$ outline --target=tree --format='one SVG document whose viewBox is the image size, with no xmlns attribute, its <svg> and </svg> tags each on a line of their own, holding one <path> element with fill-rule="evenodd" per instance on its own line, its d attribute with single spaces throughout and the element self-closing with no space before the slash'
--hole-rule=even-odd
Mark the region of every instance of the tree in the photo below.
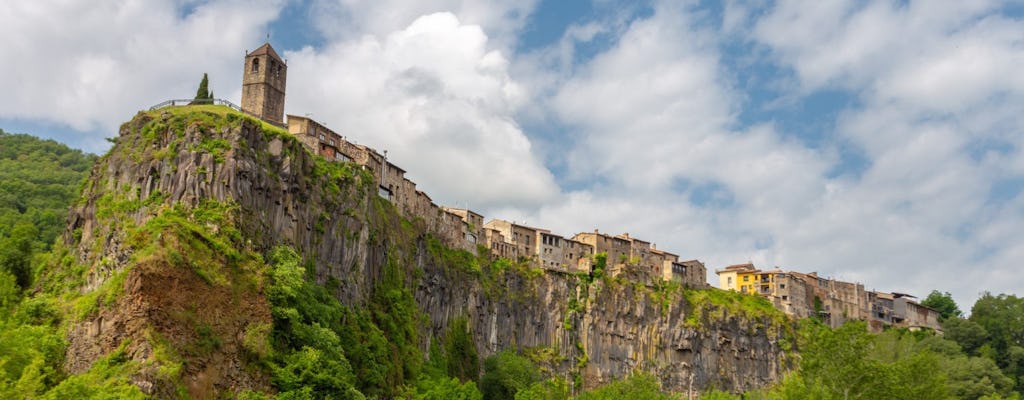
<svg viewBox="0 0 1024 400">
<path fill-rule="evenodd" d="M 198 104 L 209 103 L 210 100 L 212 100 L 212 92 L 208 88 L 209 83 L 208 76 L 205 72 L 197 90 L 197 93 L 194 99 L 193 104 Z"/>
<path fill-rule="evenodd" d="M 539 381 L 540 377 L 538 370 L 529 360 L 510 351 L 507 350 L 487 358 L 484 363 L 485 372 L 480 381 L 480 388 L 485 400 L 513 400 L 516 393 L 529 387 L 535 382 Z"/>
<path fill-rule="evenodd" d="M 655 377 L 649 374 L 642 373 L 633 375 L 626 379 L 614 382 L 589 392 L 584 393 L 576 398 L 578 400 L 620 400 L 625 399 L 648 400 L 669 400 L 675 398 L 674 396 L 661 392 L 659 383 Z"/>
<path fill-rule="evenodd" d="M 463 382 L 471 380 L 476 380 L 479 376 L 479 370 L 478 365 L 479 361 L 476 350 L 468 323 L 467 318 L 461 317 L 456 319 L 450 324 L 445 345 L 447 356 L 447 363 L 448 375 L 458 379 Z"/>
<path fill-rule="evenodd" d="M 949 292 L 942 293 L 936 290 L 932 290 L 930 294 L 921 302 L 921 304 L 939 311 L 940 315 L 940 322 L 954 317 L 960 317 L 962 313 Z"/>
<path fill-rule="evenodd" d="M 27 289 L 32 282 L 34 273 L 32 267 L 33 248 L 32 244 L 38 235 L 37 229 L 32 225 L 26 222 L 21 222 L 12 229 L 10 236 L 0 241 L 0 271 L 5 272 L 15 277 L 17 285 L 22 289 Z"/>
<path fill-rule="evenodd" d="M 979 355 L 979 351 L 988 341 L 988 333 L 985 328 L 976 322 L 959 318 L 952 318 L 943 322 L 942 325 L 946 337 L 956 342 L 963 350 L 965 354 L 975 356 Z"/>
<path fill-rule="evenodd" d="M 982 357 L 970 357 L 960 356 L 946 359 L 943 363 L 949 377 L 949 386 L 952 393 L 958 399 L 973 400 L 993 394 L 1009 395 L 1013 385 L 1013 380 L 1003 374 L 992 360 Z"/>
</svg>

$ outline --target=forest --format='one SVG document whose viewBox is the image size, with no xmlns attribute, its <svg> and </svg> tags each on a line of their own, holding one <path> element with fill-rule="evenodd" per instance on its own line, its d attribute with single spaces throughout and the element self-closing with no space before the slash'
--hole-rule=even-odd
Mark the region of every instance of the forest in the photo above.
<svg viewBox="0 0 1024 400">
<path fill-rule="evenodd" d="M 267 374 L 274 393 L 246 391 L 237 394 L 240 398 L 319 399 L 551 399 L 680 399 L 683 395 L 662 392 L 655 376 L 638 374 L 590 391 L 580 391 L 576 382 L 552 374 L 545 364 L 552 357 L 542 349 L 508 350 L 481 360 L 473 345 L 472 333 L 465 320 L 455 321 L 443 337 L 433 341 L 426 360 L 416 346 L 420 319 L 410 289 L 386 275 L 366 308 L 342 305 L 325 287 L 313 281 L 302 258 L 292 248 L 280 246 L 265 254 L 236 256 L 253 262 L 265 282 L 274 323 L 245 335 L 245 346 L 253 364 Z M 793 369 L 775 386 L 742 394 L 712 389 L 701 399 L 1019 399 L 1024 387 L 1024 299 L 1011 294 L 982 294 L 966 316 L 948 293 L 934 291 L 921 303 L 941 311 L 943 333 L 892 329 L 879 334 L 870 334 L 863 322 L 852 322 L 833 330 L 813 318 L 795 321 L 797 340 Z M 136 366 L 119 351 L 102 358 L 86 373 L 70 376 L 63 371 L 66 326 L 74 307 L 57 289 L 39 287 L 38 280 L 55 261 L 68 208 L 77 198 L 96 157 L 52 141 L 0 131 L 0 398 L 102 399 L 147 397 L 129 379 Z M 138 227 L 140 235 L 154 229 L 202 229 L 192 222 L 199 211 L 212 216 L 221 209 L 214 205 L 187 213 L 173 209 L 150 225 Z M 192 350 L 199 352 L 219 346 L 215 337 L 207 337 Z M 166 375 L 175 377 L 175 362 L 166 362 Z M 220 234 L 230 236 L 229 225 Z"/>
</svg>

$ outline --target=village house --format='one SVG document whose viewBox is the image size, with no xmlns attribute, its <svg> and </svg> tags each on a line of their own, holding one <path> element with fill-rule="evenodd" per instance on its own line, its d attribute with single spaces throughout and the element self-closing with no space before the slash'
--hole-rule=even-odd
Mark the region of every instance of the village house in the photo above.
<svg viewBox="0 0 1024 400">
<path fill-rule="evenodd" d="M 628 259 L 630 254 L 630 242 L 624 239 L 600 233 L 596 228 L 593 233 L 578 233 L 571 239 L 591 246 L 594 250 L 595 254 L 603 253 L 607 254 L 606 272 L 614 276 L 621 271 Z"/>
</svg>

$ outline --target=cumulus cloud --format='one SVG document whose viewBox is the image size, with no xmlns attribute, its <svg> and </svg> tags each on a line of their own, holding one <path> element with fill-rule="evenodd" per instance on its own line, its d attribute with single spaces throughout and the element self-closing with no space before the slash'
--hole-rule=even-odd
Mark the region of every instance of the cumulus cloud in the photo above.
<svg viewBox="0 0 1024 400">
<path fill-rule="evenodd" d="M 794 70 L 805 93 L 826 89 L 848 90 L 857 96 L 862 106 L 844 111 L 837 125 L 837 134 L 863 150 L 871 162 L 861 179 L 842 185 L 849 199 L 826 208 L 832 210 L 863 209 L 855 219 L 869 224 L 861 235 L 843 235 L 859 242 L 870 261 L 859 272 L 875 281 L 892 282 L 888 286 L 912 285 L 906 289 L 925 294 L 931 287 L 954 291 L 962 304 L 971 304 L 979 286 L 996 291 L 1011 291 L 1022 282 L 995 278 L 991 270 L 1005 270 L 1010 255 L 1020 254 L 1019 234 L 997 228 L 1008 222 L 1020 226 L 1024 221 L 1020 211 L 1020 187 L 1004 187 L 1007 178 L 1021 179 L 1022 144 L 1019 129 L 1024 120 L 1014 109 L 1024 104 L 1024 89 L 1020 75 L 1013 72 L 1024 60 L 1024 25 L 999 13 L 997 2 L 913 2 L 902 4 L 883 2 L 827 2 L 808 7 L 806 3 L 782 2 L 756 24 L 752 38 L 769 47 L 779 64 Z M 1012 200 L 993 203 L 992 194 L 1001 192 Z M 925 279 L 900 279 L 913 273 Z"/>
<path fill-rule="evenodd" d="M 243 54 L 242 49 L 258 46 L 264 26 L 277 16 L 281 1 L 199 3 L 187 9 L 185 4 L 143 1 L 111 2 L 63 2 L 62 1 L 3 2 L 0 6 L 0 37 L 0 52 L 9 56 L 0 65 L 0 85 L 6 90 L 0 101 L 0 118 L 17 118 L 65 125 L 82 132 L 103 131 L 96 137 L 64 137 L 59 140 L 93 151 L 101 151 L 107 146 L 102 138 L 116 135 L 118 125 L 139 109 L 172 98 L 191 97 L 203 72 L 209 72 L 213 91 L 221 97 L 240 92 L 241 73 L 237 65 Z"/>
<path fill-rule="evenodd" d="M 440 203 L 483 209 L 500 204 L 533 207 L 551 199 L 558 191 L 551 174 L 534 155 L 530 143 L 512 116 L 525 100 L 522 89 L 508 74 L 508 61 L 500 51 L 491 49 L 488 38 L 479 26 L 464 24 L 452 13 L 436 13 L 418 18 L 405 28 L 382 37 L 367 35 L 355 40 L 337 42 L 322 50 L 308 48 L 286 54 L 290 61 L 288 109 L 312 113 L 313 117 L 351 139 L 388 152 L 393 161 L 408 171 L 408 175 Z"/>
<path fill-rule="evenodd" d="M 377 36 L 384 36 L 403 29 L 419 17 L 440 12 L 453 13 L 462 23 L 481 27 L 496 47 L 508 49 L 515 44 L 517 35 L 536 5 L 537 0 L 499 0 L 495 1 L 467 0 L 440 0 L 411 2 L 402 0 L 318 0 L 313 3 L 313 7 L 316 11 L 314 22 L 317 29 L 332 40 L 352 39 L 367 34 Z"/>
</svg>

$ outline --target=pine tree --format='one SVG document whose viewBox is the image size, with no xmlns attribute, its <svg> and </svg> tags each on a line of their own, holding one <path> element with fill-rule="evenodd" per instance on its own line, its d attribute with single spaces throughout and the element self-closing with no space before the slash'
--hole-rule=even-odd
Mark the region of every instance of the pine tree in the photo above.
<svg viewBox="0 0 1024 400">
<path fill-rule="evenodd" d="M 212 93 L 208 89 L 208 77 L 205 72 L 198 88 L 197 93 L 194 99 L 193 104 L 200 104 L 209 103 L 212 98 Z"/>
</svg>

